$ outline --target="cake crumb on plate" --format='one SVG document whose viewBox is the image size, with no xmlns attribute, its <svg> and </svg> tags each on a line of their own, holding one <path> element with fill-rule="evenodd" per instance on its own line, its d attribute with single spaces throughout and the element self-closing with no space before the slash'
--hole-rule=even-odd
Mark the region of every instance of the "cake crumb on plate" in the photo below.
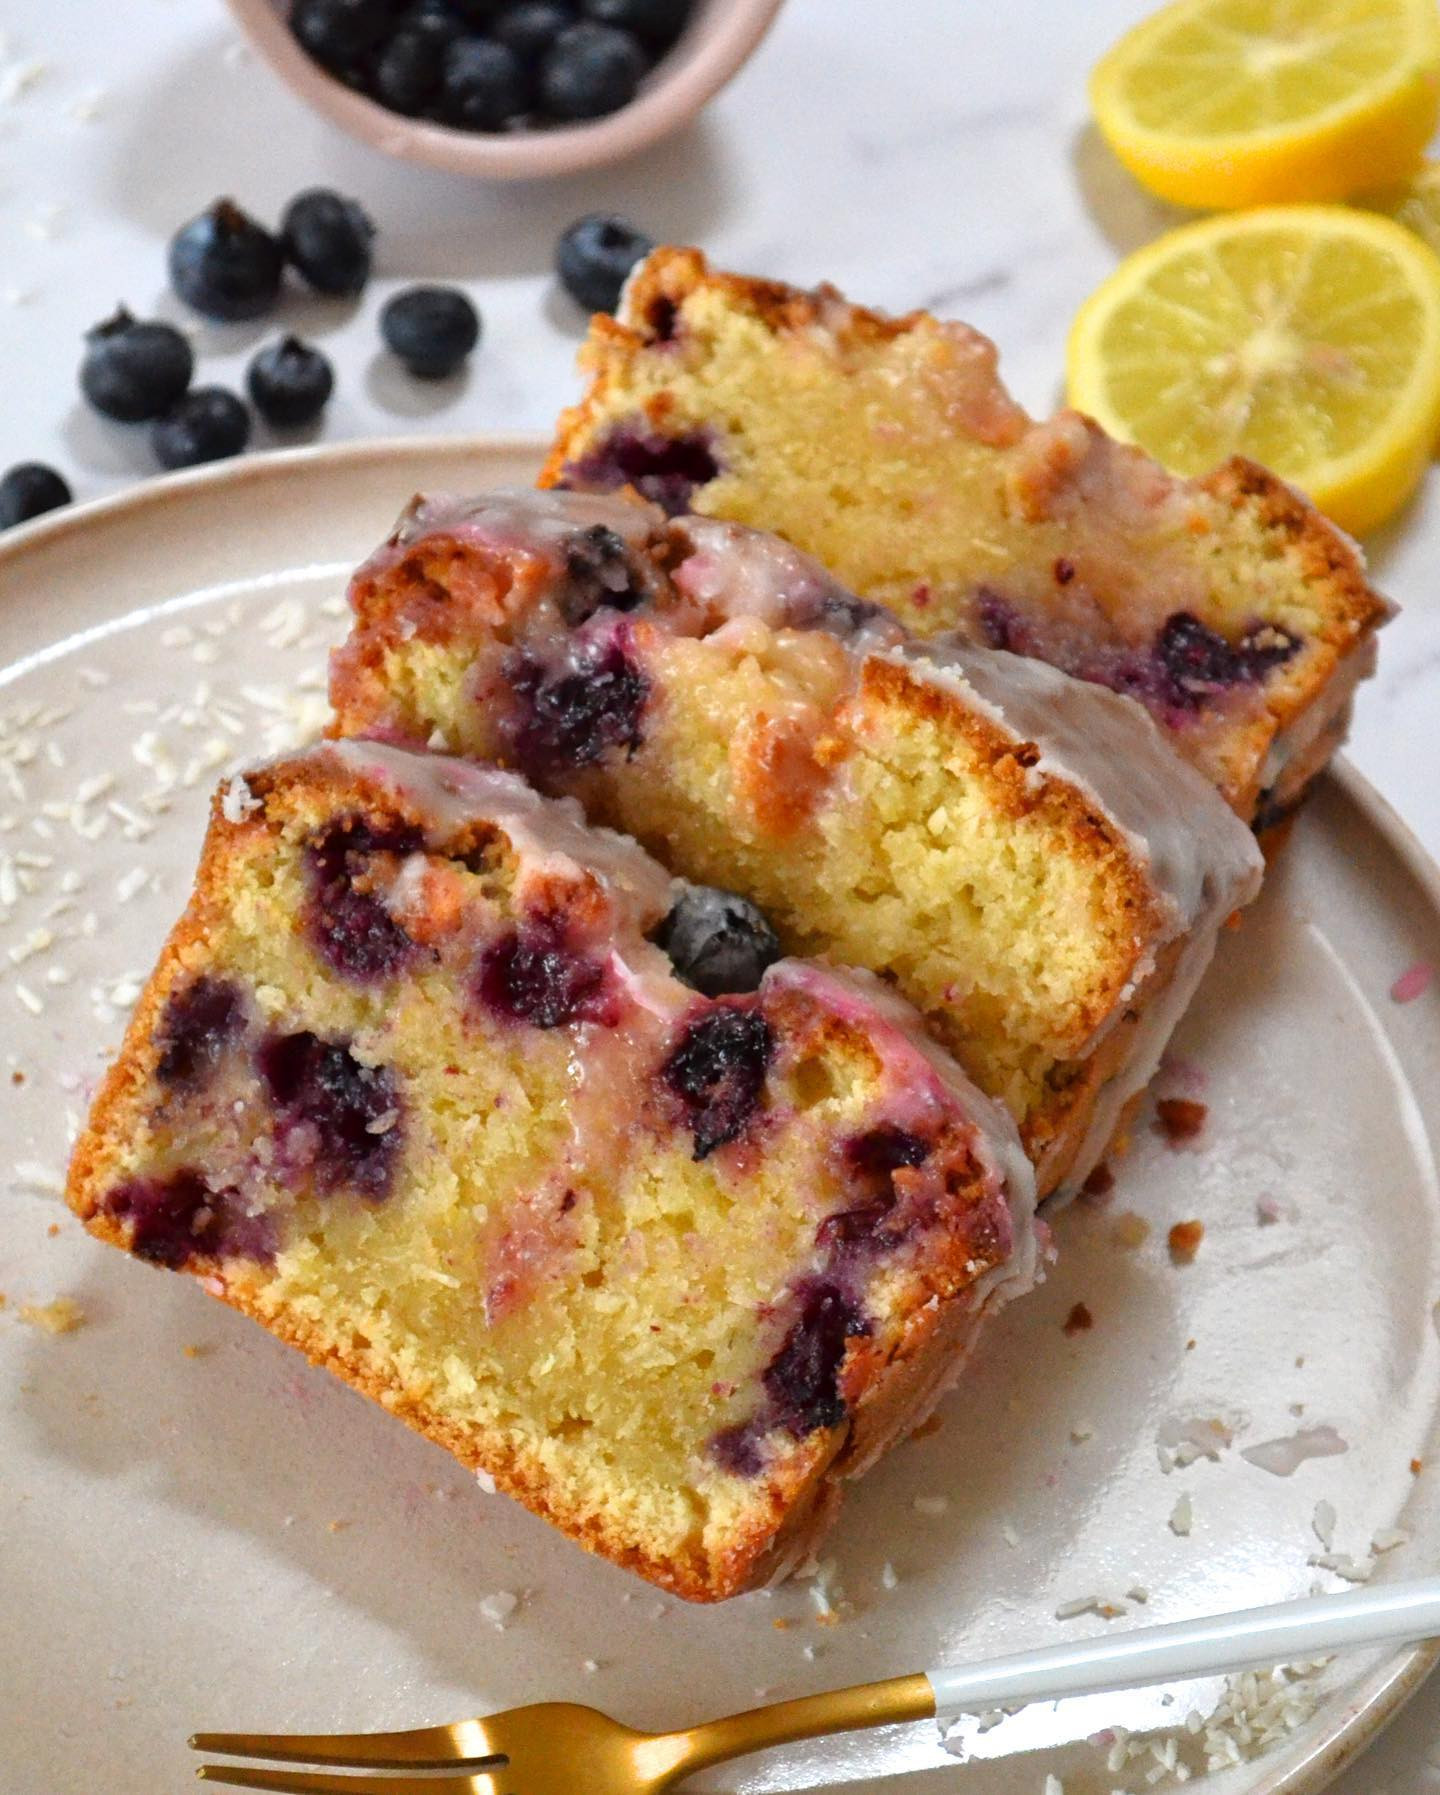
<svg viewBox="0 0 1440 1795">
<path fill-rule="evenodd" d="M 23 1304 L 18 1313 L 22 1322 L 52 1336 L 56 1336 L 73 1332 L 80 1328 L 86 1320 L 85 1312 L 74 1299 L 60 1295 L 46 1304 Z"/>
</svg>

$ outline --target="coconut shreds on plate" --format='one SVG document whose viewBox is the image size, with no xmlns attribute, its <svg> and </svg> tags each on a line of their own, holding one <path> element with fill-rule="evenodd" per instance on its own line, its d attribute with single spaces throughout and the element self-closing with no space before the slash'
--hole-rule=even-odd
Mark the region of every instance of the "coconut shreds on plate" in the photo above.
<svg viewBox="0 0 1440 1795">
<path fill-rule="evenodd" d="M 1177 1725 L 1141 1734 L 1116 1726 L 1092 1736 L 1091 1744 L 1105 1753 L 1104 1768 L 1110 1777 L 1125 1776 L 1125 1783 L 1114 1785 L 1111 1795 L 1130 1795 L 1138 1776 L 1140 1789 L 1184 1783 L 1205 1772 L 1218 1772 L 1253 1760 L 1280 1744 L 1310 1721 L 1319 1703 L 1318 1678 L 1331 1661 L 1329 1657 L 1227 1676 L 1219 1701 L 1207 1716 L 1192 1708 Z M 961 1731 L 973 1730 L 962 1723 L 943 1729 L 945 1748 L 962 1759 L 968 1750 Z M 976 1721 L 973 1731 L 991 1730 Z"/>
</svg>

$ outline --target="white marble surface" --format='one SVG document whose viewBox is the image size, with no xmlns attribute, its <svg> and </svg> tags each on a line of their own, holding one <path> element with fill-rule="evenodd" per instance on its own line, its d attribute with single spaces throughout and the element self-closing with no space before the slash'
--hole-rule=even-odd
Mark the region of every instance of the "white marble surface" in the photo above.
<svg viewBox="0 0 1440 1795">
<path fill-rule="evenodd" d="M 379 277 L 357 307 L 291 297 L 280 322 L 322 341 L 340 376 L 323 435 L 333 440 L 406 431 L 541 432 L 576 389 L 571 363 L 583 322 L 548 274 L 553 239 L 568 220 L 592 208 L 626 212 L 658 238 L 702 243 L 721 263 L 803 281 L 828 277 L 868 302 L 962 315 L 998 338 L 1011 384 L 1032 409 L 1057 399 L 1064 333 L 1077 304 L 1123 251 L 1153 235 L 1168 219 L 1115 167 L 1086 124 L 1083 75 L 1107 43 L 1146 8 L 1143 0 L 1012 0 L 1000 7 L 967 0 L 790 0 L 768 44 L 696 129 L 615 171 L 538 186 L 493 189 L 387 162 L 310 116 L 240 49 L 219 0 L 6 0 L 0 15 L 0 467 L 31 457 L 59 465 L 82 498 L 113 491 L 151 471 L 144 436 L 93 419 L 76 400 L 74 377 L 82 332 L 121 299 L 138 313 L 178 314 L 164 287 L 164 245 L 175 225 L 224 192 L 271 220 L 292 192 L 320 181 L 360 195 L 379 223 Z M 1440 689 L 1440 609 L 1431 594 L 1440 547 L 1440 480 L 1433 474 L 1410 512 L 1369 546 L 1378 580 L 1405 608 L 1385 637 L 1380 676 L 1363 694 L 1351 754 L 1432 851 L 1440 855 L 1440 748 L 1433 720 Z M 465 377 L 433 387 L 406 382 L 378 352 L 375 315 L 392 286 L 421 276 L 464 282 L 484 312 L 485 338 Z M 1378 1745 L 1335 1786 L 1346 1795 L 1415 1795 L 1440 1790 L 1440 1692 L 1432 1685 Z M 274 323 L 198 330 L 202 378 L 233 382 Z"/>
</svg>

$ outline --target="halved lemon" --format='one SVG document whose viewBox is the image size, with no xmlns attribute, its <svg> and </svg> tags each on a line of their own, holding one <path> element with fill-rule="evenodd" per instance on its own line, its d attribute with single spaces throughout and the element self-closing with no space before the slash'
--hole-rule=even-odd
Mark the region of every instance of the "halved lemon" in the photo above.
<svg viewBox="0 0 1440 1795">
<path fill-rule="evenodd" d="M 1070 400 L 1113 434 L 1139 444 L 1176 472 L 1200 474 L 1236 452 L 1254 458 L 1308 493 L 1336 522 L 1357 535 L 1377 526 L 1405 502 L 1421 477 L 1440 428 L 1440 256 L 1388 217 L 1342 207 L 1298 205 L 1220 216 L 1175 230 L 1127 258 L 1082 307 L 1070 332 L 1067 365 Z"/>
<path fill-rule="evenodd" d="M 1203 209 L 1227 209 L 1281 202 L 1332 200 L 1404 180 L 1416 167 L 1440 113 L 1440 11 L 1435 0 L 1176 0 L 1127 34 L 1097 65 L 1089 93 L 1099 128 L 1121 161 L 1150 191 L 1171 202 Z"/>
</svg>

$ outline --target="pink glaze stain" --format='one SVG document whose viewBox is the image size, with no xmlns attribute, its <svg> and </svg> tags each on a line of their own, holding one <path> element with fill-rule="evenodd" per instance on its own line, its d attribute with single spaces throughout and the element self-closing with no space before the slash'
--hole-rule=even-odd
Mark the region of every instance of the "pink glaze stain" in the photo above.
<svg viewBox="0 0 1440 1795">
<path fill-rule="evenodd" d="M 1391 1000 L 1401 1005 L 1416 1000 L 1429 989 L 1436 969 L 1432 963 L 1421 961 L 1411 965 L 1397 978 L 1390 988 L 1389 993 Z"/>
</svg>

